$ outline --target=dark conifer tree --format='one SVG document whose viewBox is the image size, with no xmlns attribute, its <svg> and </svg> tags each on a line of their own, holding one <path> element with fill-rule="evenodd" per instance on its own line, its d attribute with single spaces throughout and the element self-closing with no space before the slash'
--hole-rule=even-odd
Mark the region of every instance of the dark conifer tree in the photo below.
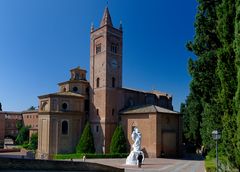
<svg viewBox="0 0 240 172">
<path fill-rule="evenodd" d="M 201 140 L 206 149 L 210 149 L 210 146 L 213 145 L 211 135 L 212 130 L 221 127 L 221 118 L 216 118 L 220 114 L 217 104 L 218 90 L 219 80 L 216 73 L 217 63 L 217 57 L 216 50 L 220 47 L 220 42 L 217 35 L 217 15 L 216 10 L 217 6 L 220 2 L 220 0 L 213 1 L 205 0 L 198 0 L 199 4 L 195 24 L 195 32 L 194 41 L 187 43 L 187 48 L 196 55 L 196 59 L 189 59 L 189 72 L 192 77 L 192 80 L 190 86 L 190 95 L 187 99 L 186 110 L 187 108 L 187 115 L 192 116 L 191 118 L 200 120 L 201 124 L 195 123 L 197 126 L 192 128 L 196 131 L 200 130 L 201 138 L 195 138 Z M 192 133 L 195 131 L 191 131 Z"/>
<path fill-rule="evenodd" d="M 84 129 L 78 144 L 76 148 L 76 152 L 79 153 L 93 153 L 95 152 L 94 143 L 93 136 L 91 130 L 90 124 L 88 123 L 87 123 Z"/>
<path fill-rule="evenodd" d="M 235 147 L 234 151 L 235 157 L 235 163 L 239 171 L 240 171 L 240 1 L 236 1 L 236 11 L 235 22 L 234 43 L 235 59 L 235 63 L 237 70 L 237 89 L 235 97 L 235 108 L 237 126 L 237 130 L 235 130 L 235 140 L 234 138 L 235 143 Z"/>
<path fill-rule="evenodd" d="M 126 141 L 123 129 L 122 130 L 122 126 L 118 125 L 120 126 L 116 127 L 116 128 L 112 137 L 112 138 L 110 146 L 110 153 L 126 153 L 127 151 Z"/>
<path fill-rule="evenodd" d="M 222 129 L 222 138 L 221 140 L 223 144 L 222 149 L 225 156 L 226 154 L 230 162 L 234 162 L 234 140 L 233 140 L 235 132 L 236 127 L 236 123 L 235 116 L 233 110 L 233 99 L 235 95 L 236 89 L 236 79 L 235 54 L 233 45 L 234 37 L 234 22 L 236 10 L 235 7 L 235 0 L 222 0 L 222 2 L 217 9 L 218 20 L 217 29 L 218 33 L 218 37 L 222 45 L 217 50 L 218 59 L 217 64 L 217 73 L 220 80 L 219 93 L 218 92 L 219 98 L 219 108 L 221 108 L 223 112 L 222 121 L 223 124 Z"/>
</svg>

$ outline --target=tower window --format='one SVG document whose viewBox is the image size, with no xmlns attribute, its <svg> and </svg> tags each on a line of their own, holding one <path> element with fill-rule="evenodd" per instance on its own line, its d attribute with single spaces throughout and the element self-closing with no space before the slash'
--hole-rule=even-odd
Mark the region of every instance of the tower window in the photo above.
<svg viewBox="0 0 240 172">
<path fill-rule="evenodd" d="M 97 109 L 97 114 L 99 117 L 99 109 Z"/>
<path fill-rule="evenodd" d="M 112 117 L 114 115 L 115 111 L 116 110 L 112 109 Z"/>
<path fill-rule="evenodd" d="M 97 78 L 97 82 L 96 80 L 97 84 L 97 88 L 99 88 L 100 82 L 100 78 Z"/>
<path fill-rule="evenodd" d="M 62 133 L 63 135 L 67 135 L 68 133 L 68 122 L 66 121 L 62 121 Z"/>
<path fill-rule="evenodd" d="M 115 79 L 116 78 L 112 77 L 112 86 L 114 89 L 115 85 Z"/>
<path fill-rule="evenodd" d="M 96 54 L 100 53 L 101 51 L 101 44 L 97 44 L 96 47 Z"/>
<path fill-rule="evenodd" d="M 78 91 L 78 88 L 77 87 L 73 87 L 73 91 L 76 92 Z"/>
<path fill-rule="evenodd" d="M 117 45 L 112 43 L 111 46 L 111 52 L 116 53 L 117 53 L 118 46 Z"/>
<path fill-rule="evenodd" d="M 75 76 L 75 80 L 79 80 L 80 78 L 80 77 L 78 73 L 76 73 Z"/>
</svg>

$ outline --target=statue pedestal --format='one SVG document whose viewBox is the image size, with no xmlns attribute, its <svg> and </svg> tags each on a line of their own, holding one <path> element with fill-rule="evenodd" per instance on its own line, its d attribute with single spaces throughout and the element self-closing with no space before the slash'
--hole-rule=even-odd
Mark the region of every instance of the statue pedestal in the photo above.
<svg viewBox="0 0 240 172">
<path fill-rule="evenodd" d="M 142 163 L 144 159 L 144 156 L 144 155 L 142 151 L 131 151 L 131 152 L 127 158 L 126 161 L 126 165 L 137 165 L 138 163 L 138 162 L 137 158 L 140 153 L 143 155 L 143 158 Z"/>
</svg>

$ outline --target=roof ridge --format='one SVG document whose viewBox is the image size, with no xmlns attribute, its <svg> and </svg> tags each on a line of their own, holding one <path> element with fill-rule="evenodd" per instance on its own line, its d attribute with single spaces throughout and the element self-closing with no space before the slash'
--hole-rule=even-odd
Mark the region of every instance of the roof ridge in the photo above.
<svg viewBox="0 0 240 172">
<path fill-rule="evenodd" d="M 158 111 L 156 107 L 156 105 L 152 105 L 154 108 L 157 113 Z"/>
</svg>

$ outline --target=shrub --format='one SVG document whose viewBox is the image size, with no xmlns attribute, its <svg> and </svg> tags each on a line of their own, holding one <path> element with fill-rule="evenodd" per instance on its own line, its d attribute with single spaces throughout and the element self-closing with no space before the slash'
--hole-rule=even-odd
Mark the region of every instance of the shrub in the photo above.
<svg viewBox="0 0 240 172">
<path fill-rule="evenodd" d="M 110 152 L 111 154 L 122 153 L 126 153 L 127 151 L 126 141 L 124 133 L 121 125 L 119 125 L 115 130 L 111 141 L 110 148 Z"/>
<path fill-rule="evenodd" d="M 126 158 L 128 155 L 128 153 L 114 154 L 88 154 L 88 153 L 86 154 L 81 154 L 78 153 L 74 154 L 55 154 L 53 157 L 53 159 L 82 159 L 84 155 L 86 156 L 85 157 L 89 159 L 96 158 L 96 159 L 99 158 Z"/>
<path fill-rule="evenodd" d="M 19 132 L 15 141 L 16 141 L 16 143 L 21 145 L 22 144 L 25 142 L 28 142 L 29 138 L 29 126 L 22 126 L 20 130 L 19 131 Z"/>
<path fill-rule="evenodd" d="M 38 145 L 38 134 L 37 133 L 33 133 L 30 139 L 30 140 L 29 144 L 28 149 L 32 150 L 36 150 Z"/>
<path fill-rule="evenodd" d="M 87 123 L 82 134 L 78 144 L 76 148 L 76 153 L 93 153 L 95 152 L 94 143 L 93 136 L 91 130 L 90 124 L 88 123 Z"/>
</svg>

